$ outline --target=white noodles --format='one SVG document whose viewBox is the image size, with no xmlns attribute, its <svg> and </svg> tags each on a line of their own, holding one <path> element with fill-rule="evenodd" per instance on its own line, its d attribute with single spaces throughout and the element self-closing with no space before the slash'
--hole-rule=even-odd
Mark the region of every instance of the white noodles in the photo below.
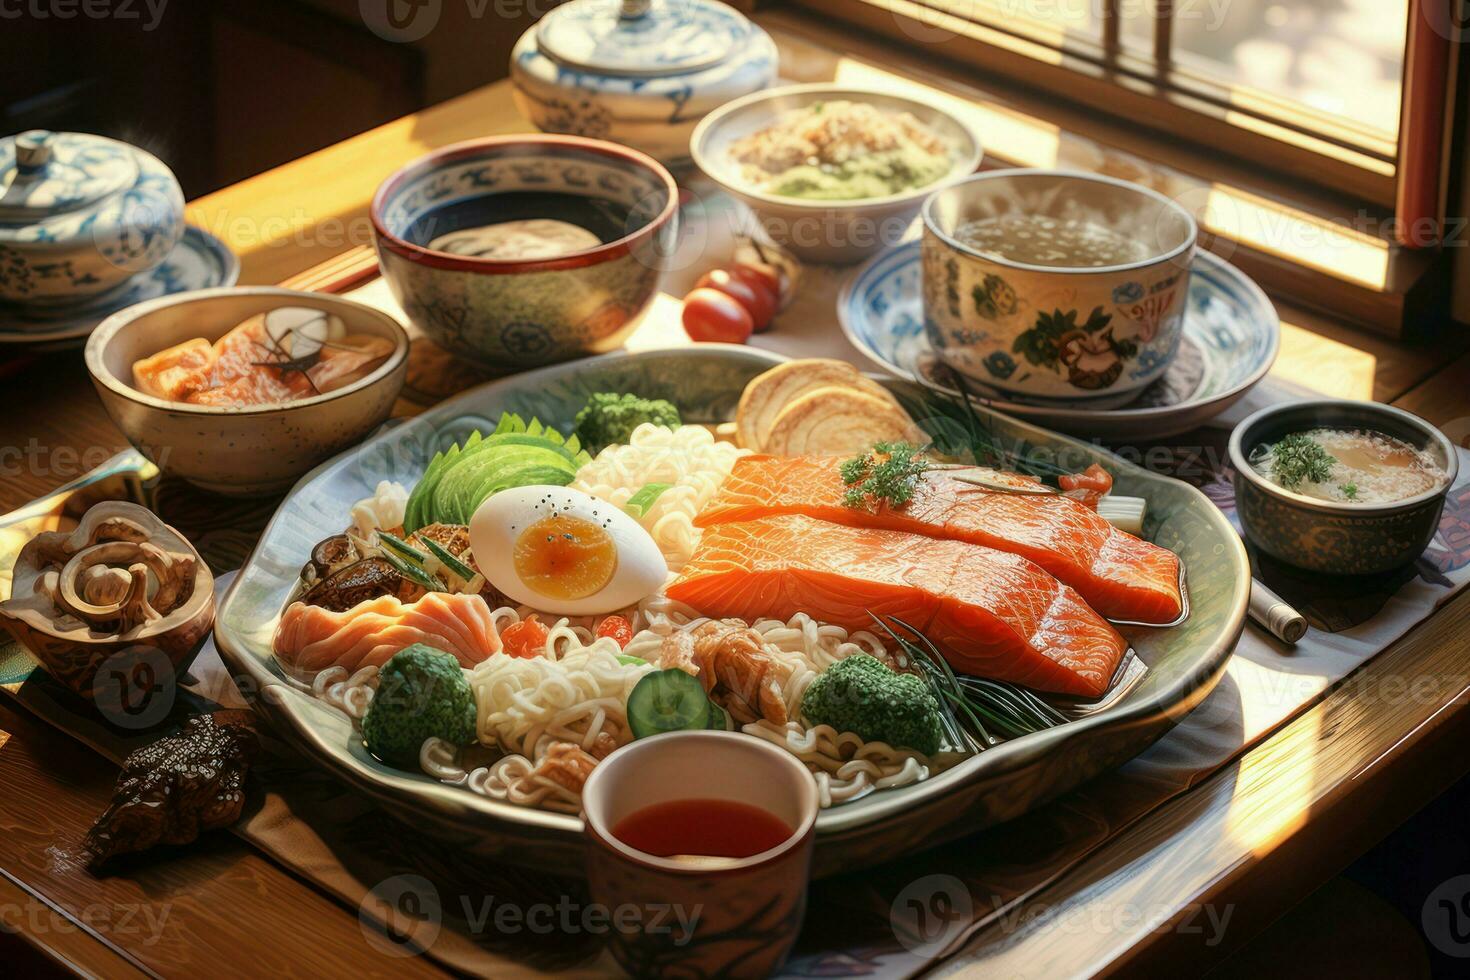
<svg viewBox="0 0 1470 980">
<path fill-rule="evenodd" d="M 543 656 L 519 658 L 498 652 L 469 671 L 468 676 L 478 707 L 477 732 L 482 745 L 495 745 L 507 752 L 533 758 L 543 736 L 577 745 L 589 752 L 594 749 L 599 735 L 606 733 L 617 746 L 632 740 L 625 713 L 626 700 L 640 677 L 654 669 L 650 664 L 626 664 L 619 661 L 620 649 L 614 639 L 603 637 L 585 645 L 571 627 L 557 627 L 564 634 L 555 642 L 565 646 L 559 660 Z"/>
<path fill-rule="evenodd" d="M 686 424 L 675 429 L 644 423 L 633 430 L 628 443 L 609 446 L 580 470 L 571 486 L 622 508 L 632 496 L 648 483 L 672 484 L 638 520 L 655 540 L 672 572 L 678 572 L 691 558 L 700 534 L 693 521 L 729 473 L 736 459 L 749 452 L 726 442 L 718 442 L 706 427 Z"/>
<path fill-rule="evenodd" d="M 349 675 L 347 668 L 342 666 L 333 666 L 319 672 L 312 678 L 310 688 L 312 695 L 341 710 L 357 723 L 365 716 L 377 688 L 379 667 L 375 665 L 365 665 Z"/>
<path fill-rule="evenodd" d="M 912 750 L 894 748 L 883 742 L 865 742 L 854 733 L 840 733 L 826 724 L 807 729 L 794 722 L 781 726 L 763 720 L 743 726 L 742 731 L 787 749 L 812 771 L 818 785 L 820 805 L 824 808 L 857 799 L 877 789 L 906 785 L 928 778 L 930 770 L 927 757 Z"/>
</svg>

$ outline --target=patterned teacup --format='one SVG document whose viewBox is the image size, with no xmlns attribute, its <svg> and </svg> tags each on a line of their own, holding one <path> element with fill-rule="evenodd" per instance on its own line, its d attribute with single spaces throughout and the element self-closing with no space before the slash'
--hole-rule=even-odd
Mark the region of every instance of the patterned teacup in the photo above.
<svg viewBox="0 0 1470 980">
<path fill-rule="evenodd" d="M 968 378 L 1023 400 L 1083 402 L 1101 409 L 1124 405 L 1165 372 L 1179 345 L 1198 227 L 1188 211 L 1156 192 L 1119 180 L 1084 173 L 1017 169 L 978 174 L 930 196 L 923 208 L 922 270 L 926 330 L 941 360 Z"/>
<path fill-rule="evenodd" d="M 594 769 L 583 790 L 590 894 L 614 925 L 609 932 L 612 953 L 632 976 L 673 975 L 689 977 L 766 977 L 779 967 L 797 938 L 805 909 L 818 803 L 815 780 L 802 763 L 782 748 L 738 732 L 689 730 L 640 739 L 614 752 Z M 661 856 L 639 850 L 619 839 L 614 831 L 623 820 L 645 807 L 707 799 L 757 807 L 790 828 L 789 836 L 771 848 L 744 858 Z"/>
</svg>

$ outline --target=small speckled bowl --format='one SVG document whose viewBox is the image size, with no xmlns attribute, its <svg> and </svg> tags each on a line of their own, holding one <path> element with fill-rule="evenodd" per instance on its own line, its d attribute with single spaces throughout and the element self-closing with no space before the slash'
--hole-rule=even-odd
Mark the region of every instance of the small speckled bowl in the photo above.
<svg viewBox="0 0 1470 980">
<path fill-rule="evenodd" d="M 177 294 L 138 304 L 111 316 L 92 333 L 85 351 L 85 361 L 106 410 L 132 444 L 163 470 L 206 490 L 230 496 L 259 496 L 283 491 L 319 462 L 359 442 L 387 418 L 405 381 L 410 343 L 402 326 L 388 313 L 335 296 L 269 287 L 227 287 Z M 172 402 L 146 395 L 132 386 L 132 366 L 137 360 L 198 336 L 213 341 L 248 318 L 284 305 L 320 309 L 341 317 L 349 334 L 367 334 L 388 338 L 396 345 L 386 361 L 368 376 L 329 393 L 283 404 L 245 407 L 203 406 Z"/>
<path fill-rule="evenodd" d="M 1434 426 L 1407 412 L 1377 403 L 1340 400 L 1321 400 L 1270 406 L 1246 418 L 1232 433 L 1228 449 L 1233 469 L 1237 511 L 1247 539 L 1262 551 L 1293 566 L 1329 574 L 1361 575 L 1383 572 L 1413 561 L 1423 552 L 1435 534 L 1448 489 L 1454 482 L 1459 467 L 1456 446 Z M 1328 502 L 1284 489 L 1257 473 L 1248 460 L 1253 451 L 1288 434 L 1323 427 L 1372 430 L 1397 438 L 1429 453 L 1445 469 L 1446 477 L 1437 489 L 1390 504 Z"/>
</svg>

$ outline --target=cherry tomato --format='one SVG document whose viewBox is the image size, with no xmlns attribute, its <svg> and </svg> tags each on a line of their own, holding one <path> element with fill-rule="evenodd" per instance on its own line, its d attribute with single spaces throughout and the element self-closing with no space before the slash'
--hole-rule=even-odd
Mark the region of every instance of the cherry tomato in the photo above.
<svg viewBox="0 0 1470 980">
<path fill-rule="evenodd" d="M 520 658 L 529 658 L 540 655 L 543 651 L 550 631 L 533 613 L 522 620 L 507 627 L 502 631 L 501 636 L 504 652 L 513 657 Z"/>
<path fill-rule="evenodd" d="M 714 288 L 704 287 L 692 290 L 685 299 L 682 322 L 687 334 L 695 341 L 709 341 L 744 344 L 754 330 L 754 321 L 749 311 L 730 295 Z"/>
<path fill-rule="evenodd" d="M 633 635 L 631 623 L 624 617 L 616 615 L 611 615 L 604 618 L 596 628 L 595 633 L 597 637 L 610 637 L 614 639 L 620 648 L 626 647 Z"/>
<path fill-rule="evenodd" d="M 777 296 L 758 275 L 747 272 L 743 274 L 734 269 L 714 269 L 701 277 L 696 284 L 696 288 L 705 287 L 716 289 L 731 296 L 741 303 L 751 315 L 754 331 L 758 333 L 768 328 L 776 310 Z"/>
<path fill-rule="evenodd" d="M 736 263 L 729 268 L 730 274 L 743 278 L 760 281 L 778 299 L 778 309 L 782 293 L 780 272 L 774 266 L 763 263 Z"/>
</svg>

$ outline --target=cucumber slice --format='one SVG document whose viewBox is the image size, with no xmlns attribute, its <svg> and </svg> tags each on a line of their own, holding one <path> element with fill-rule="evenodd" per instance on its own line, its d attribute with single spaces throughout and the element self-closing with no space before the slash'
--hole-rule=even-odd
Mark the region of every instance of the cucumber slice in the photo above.
<svg viewBox="0 0 1470 980">
<path fill-rule="evenodd" d="M 442 564 L 457 576 L 467 583 L 475 577 L 475 571 L 453 554 L 433 540 L 427 537 L 420 537 L 420 541 L 429 552 Z"/>
<path fill-rule="evenodd" d="M 726 731 L 730 729 L 728 716 L 724 709 L 717 705 L 711 703 L 710 708 L 710 719 L 707 727 L 712 730 Z"/>
<path fill-rule="evenodd" d="M 397 556 L 390 550 L 385 550 L 382 554 L 383 559 L 393 566 L 399 574 L 429 591 L 444 591 L 443 584 L 432 578 L 421 568 Z"/>
<path fill-rule="evenodd" d="M 398 537 L 380 529 L 378 533 L 379 541 L 400 556 L 409 561 L 420 566 L 428 559 L 428 555 Z"/>
<path fill-rule="evenodd" d="M 646 674 L 635 686 L 628 698 L 627 713 L 629 724 L 636 739 L 673 731 L 700 730 L 708 728 L 711 704 L 699 680 L 679 669 L 673 668 Z"/>
<path fill-rule="evenodd" d="M 644 516 L 662 494 L 673 486 L 668 483 L 648 483 L 643 486 L 628 499 L 624 506 L 625 511 L 635 518 L 640 519 Z"/>
</svg>

